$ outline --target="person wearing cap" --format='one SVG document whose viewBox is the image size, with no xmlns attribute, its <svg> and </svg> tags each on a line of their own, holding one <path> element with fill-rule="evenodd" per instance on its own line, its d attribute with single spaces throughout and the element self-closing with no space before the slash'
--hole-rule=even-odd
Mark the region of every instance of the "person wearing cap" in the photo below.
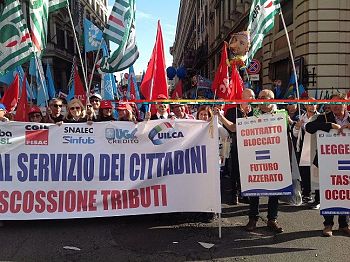
<svg viewBox="0 0 350 262">
<path fill-rule="evenodd" d="M 113 106 L 111 102 L 111 101 L 106 100 L 102 100 L 100 103 L 99 114 L 98 112 L 98 117 L 97 121 L 99 122 L 106 121 L 115 121 L 115 119 L 113 115 Z"/>
<path fill-rule="evenodd" d="M 5 116 L 5 115 L 7 111 L 6 112 L 6 107 L 2 104 L 0 102 L 0 122 L 6 122 L 10 120 L 6 117 Z"/>
<path fill-rule="evenodd" d="M 64 115 L 62 114 L 63 102 L 60 98 L 52 98 L 49 103 L 49 107 L 47 111 L 48 112 L 46 115 L 46 122 L 49 123 L 53 123 L 62 122 L 64 118 Z"/>
<path fill-rule="evenodd" d="M 118 107 L 117 105 L 118 117 L 118 121 L 128 121 L 132 122 L 137 123 L 136 117 L 134 116 L 133 111 L 133 110 L 130 104 L 126 102 L 119 102 Z"/>
<path fill-rule="evenodd" d="M 169 114 L 168 113 L 168 105 L 166 104 L 158 103 L 154 106 L 156 106 L 156 113 L 152 115 L 151 116 L 150 112 L 146 112 L 145 119 L 146 120 L 151 120 L 164 119 L 168 119 L 173 117 Z M 164 100 L 168 99 L 165 95 L 161 94 L 157 96 L 158 101 L 159 100 Z"/>
<path fill-rule="evenodd" d="M 65 123 L 78 123 L 87 122 L 86 118 L 85 117 L 85 108 L 81 101 L 80 100 L 75 98 L 76 99 L 72 99 L 67 105 L 67 112 L 65 117 L 63 121 Z M 58 122 L 57 124 L 60 123 L 62 122 Z"/>
<path fill-rule="evenodd" d="M 176 103 L 177 104 L 172 104 L 171 108 L 175 118 L 178 119 L 195 119 L 194 116 L 186 113 L 186 109 L 185 105 Z"/>
<path fill-rule="evenodd" d="M 39 107 L 35 105 L 33 105 L 30 109 L 28 113 L 28 118 L 29 122 L 43 123 L 44 121 L 45 123 L 44 118 L 41 111 Z"/>
<path fill-rule="evenodd" d="M 102 98 L 100 94 L 94 93 L 96 94 L 92 94 L 89 99 L 90 102 L 93 107 L 94 110 L 96 114 L 98 114 Z"/>
</svg>

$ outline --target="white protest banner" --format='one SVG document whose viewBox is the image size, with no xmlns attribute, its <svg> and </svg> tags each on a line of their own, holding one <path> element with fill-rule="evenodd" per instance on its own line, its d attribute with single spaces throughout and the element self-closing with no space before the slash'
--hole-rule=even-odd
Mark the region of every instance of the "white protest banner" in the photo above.
<svg viewBox="0 0 350 262">
<path fill-rule="evenodd" d="M 176 212 L 221 212 L 218 140 L 218 131 L 207 122 L 194 120 L 155 120 L 136 124 L 129 122 L 105 122 L 88 124 L 64 124 L 60 126 L 50 124 L 9 122 L 0 124 L 0 216 L 2 220 L 56 219 L 114 216 Z"/>
<path fill-rule="evenodd" d="M 285 114 L 282 113 L 272 114 L 237 119 L 237 139 L 242 191 L 242 195 L 247 196 L 292 195 L 293 190 L 287 138 L 287 131 Z"/>
<path fill-rule="evenodd" d="M 328 133 L 321 131 L 317 132 L 318 159 L 320 183 L 320 213 L 323 215 L 346 214 L 350 214 L 350 131 L 343 132 L 345 135 L 338 134 L 337 130 L 332 130 Z"/>
</svg>

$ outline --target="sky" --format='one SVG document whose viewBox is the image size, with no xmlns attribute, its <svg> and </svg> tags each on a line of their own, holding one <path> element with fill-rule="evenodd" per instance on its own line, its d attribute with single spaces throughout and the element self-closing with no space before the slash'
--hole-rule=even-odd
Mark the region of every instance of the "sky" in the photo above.
<svg viewBox="0 0 350 262">
<path fill-rule="evenodd" d="M 135 74 L 141 74 L 144 69 L 146 72 L 147 65 L 149 60 L 155 43 L 157 27 L 157 21 L 160 20 L 162 30 L 166 63 L 167 67 L 172 65 L 173 58 L 170 54 L 169 49 L 174 43 L 180 0 L 136 0 L 136 41 L 140 55 L 134 66 Z M 111 10 L 115 1 L 113 0 L 109 0 L 109 10 Z M 113 47 L 111 46 L 112 51 L 114 51 Z"/>
</svg>

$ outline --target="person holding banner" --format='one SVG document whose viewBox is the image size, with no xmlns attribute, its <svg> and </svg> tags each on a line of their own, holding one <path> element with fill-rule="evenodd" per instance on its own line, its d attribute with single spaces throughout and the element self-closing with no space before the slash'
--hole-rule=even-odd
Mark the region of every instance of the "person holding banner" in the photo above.
<svg viewBox="0 0 350 262">
<path fill-rule="evenodd" d="M 5 116 L 6 112 L 7 112 L 5 107 L 4 105 L 0 103 L 0 122 L 6 122 L 10 120 L 6 117 Z"/>
<path fill-rule="evenodd" d="M 43 115 L 39 107 L 35 105 L 33 105 L 29 110 L 28 114 L 28 118 L 29 122 L 41 123 L 45 123 Z"/>
<path fill-rule="evenodd" d="M 115 121 L 115 119 L 113 115 L 113 106 L 111 102 L 111 101 L 106 100 L 102 100 L 100 103 L 100 104 L 97 121 L 99 122 L 108 121 Z"/>
<path fill-rule="evenodd" d="M 63 121 L 65 123 L 78 123 L 87 122 L 86 118 L 85 117 L 85 111 L 84 107 L 82 103 L 79 99 L 74 98 L 68 103 L 67 108 L 67 113 Z M 59 121 L 57 124 L 60 123 Z"/>
<path fill-rule="evenodd" d="M 64 118 L 64 115 L 62 114 L 63 102 L 60 98 L 52 98 L 49 103 L 49 107 L 47 111 L 46 118 L 46 122 L 49 123 L 53 123 L 62 122 Z"/>
<path fill-rule="evenodd" d="M 156 113 L 151 115 L 151 113 L 150 112 L 146 112 L 145 116 L 145 120 L 151 120 L 164 119 L 168 119 L 172 118 L 172 115 L 168 114 L 168 105 L 166 104 L 158 103 L 154 106 L 156 106 Z M 158 95 L 157 99 L 163 100 L 168 99 L 165 95 L 159 94 L 161 95 Z"/>
<path fill-rule="evenodd" d="M 276 233 L 283 233 L 283 228 L 279 226 L 277 222 L 278 212 L 278 204 L 279 196 L 268 196 L 268 212 L 267 216 L 268 220 L 267 225 L 269 229 Z M 250 197 L 249 216 L 249 221 L 245 228 L 248 231 L 253 231 L 256 229 L 256 225 L 259 217 L 259 197 Z M 267 104 L 260 104 L 257 112 L 256 113 L 257 115 L 264 114 L 271 114 L 276 113 L 277 109 L 277 104 L 265 103 Z M 270 100 L 274 99 L 274 94 L 271 90 L 265 89 L 261 91 L 258 96 L 258 99 L 263 100 Z"/>
<path fill-rule="evenodd" d="M 230 158 L 229 169 L 233 192 L 232 197 L 232 204 L 236 206 L 239 202 L 240 198 L 241 187 L 239 165 L 237 144 L 236 125 L 236 119 L 240 118 L 253 116 L 253 109 L 250 104 L 240 104 L 238 108 L 236 107 L 228 109 L 226 113 L 226 118 L 223 114 L 223 111 L 219 107 L 214 107 L 214 113 L 218 115 L 219 121 L 230 131 L 231 137 L 231 145 Z M 242 100 L 247 100 L 254 99 L 255 97 L 254 91 L 248 88 L 243 90 L 242 95 Z M 243 198 L 240 202 L 246 202 Z"/>
<path fill-rule="evenodd" d="M 342 133 L 344 129 L 350 129 L 350 117 L 349 113 L 346 109 L 346 104 L 331 104 L 330 107 L 331 111 L 329 113 L 323 114 L 318 115 L 316 119 L 306 124 L 305 128 L 307 132 L 313 134 L 320 130 L 325 132 L 329 132 L 332 129 L 338 130 L 339 133 Z M 324 215 L 324 228 L 322 233 L 324 237 L 329 237 L 333 235 L 332 230 L 334 223 L 334 215 Z M 339 215 L 338 218 L 339 227 L 339 231 L 344 233 L 345 235 L 350 236 L 349 219 L 349 215 Z M 329 98 L 332 100 L 337 100 L 346 99 L 346 94 L 334 94 Z M 314 160 L 314 164 L 318 167 L 318 158 L 317 153 Z"/>
</svg>

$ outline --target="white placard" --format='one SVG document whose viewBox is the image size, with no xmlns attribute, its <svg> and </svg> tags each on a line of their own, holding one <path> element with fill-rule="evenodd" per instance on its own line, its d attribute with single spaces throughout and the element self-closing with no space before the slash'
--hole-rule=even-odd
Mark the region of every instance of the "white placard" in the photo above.
<svg viewBox="0 0 350 262">
<path fill-rule="evenodd" d="M 322 215 L 333 214 L 350 214 L 350 131 L 344 132 L 345 135 L 339 135 L 336 130 L 332 130 L 328 133 L 321 131 L 317 132 L 318 159 L 320 184 L 320 211 Z"/>
<path fill-rule="evenodd" d="M 237 120 L 237 137 L 239 160 L 242 191 L 242 195 L 247 196 L 292 195 L 293 188 L 287 138 L 287 131 L 285 113 L 272 114 L 268 114 L 257 117 L 241 118 Z"/>
</svg>

